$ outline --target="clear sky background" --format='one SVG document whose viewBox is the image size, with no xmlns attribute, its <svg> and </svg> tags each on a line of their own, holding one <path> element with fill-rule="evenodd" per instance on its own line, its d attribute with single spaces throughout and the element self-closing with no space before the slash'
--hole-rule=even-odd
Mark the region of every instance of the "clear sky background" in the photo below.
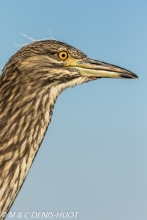
<svg viewBox="0 0 147 220">
<path fill-rule="evenodd" d="M 108 79 L 102 79 L 68 89 L 61 94 L 56 103 L 52 120 L 47 133 L 27 178 L 20 192 L 11 209 L 18 212 L 49 211 L 62 212 L 79 211 L 77 220 L 143 220 L 147 219 L 147 0 L 125 0 L 121 1 L 111 0 L 94 0 L 86 1 L 82 0 L 42 1 L 29 0 L 21 1 L 17 0 L 11 1 L 6 0 L 0 2 L 0 67 L 4 67 L 11 55 L 19 49 L 16 45 L 32 42 L 19 33 L 23 33 L 35 39 L 51 38 L 50 31 L 55 39 L 65 42 L 81 50 L 91 58 L 100 60 L 127 68 L 139 76 L 138 80 Z"/>
</svg>

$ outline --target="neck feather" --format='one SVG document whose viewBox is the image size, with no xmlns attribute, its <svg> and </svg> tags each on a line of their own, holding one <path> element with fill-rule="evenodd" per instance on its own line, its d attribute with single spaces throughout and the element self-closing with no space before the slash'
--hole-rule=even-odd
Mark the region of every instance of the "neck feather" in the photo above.
<svg viewBox="0 0 147 220">
<path fill-rule="evenodd" d="M 37 91 L 27 94 L 27 98 L 24 90 L 24 96 L 20 96 L 16 93 L 19 92 L 9 94 L 9 98 L 7 98 L 7 93 L 3 94 L 4 97 L 2 98 L 0 112 L 0 213 L 7 212 L 10 208 L 22 185 L 31 166 L 34 159 L 45 134 L 48 126 L 51 119 L 53 108 L 56 100 L 62 89 L 58 89 L 54 86 L 48 87 L 48 89 L 43 91 L 39 91 L 37 96 Z M 4 102 L 7 100 L 7 103 Z"/>
</svg>

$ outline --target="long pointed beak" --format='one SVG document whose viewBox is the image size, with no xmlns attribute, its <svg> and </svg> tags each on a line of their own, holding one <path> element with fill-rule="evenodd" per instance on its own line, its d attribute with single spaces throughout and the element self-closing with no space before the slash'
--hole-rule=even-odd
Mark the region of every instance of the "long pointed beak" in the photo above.
<svg viewBox="0 0 147 220">
<path fill-rule="evenodd" d="M 134 79 L 138 78 L 138 76 L 132 72 L 128 70 L 118 66 L 113 65 L 103 62 L 100 61 L 87 58 L 83 60 L 77 60 L 74 64 L 73 66 L 80 71 L 83 76 L 91 77 L 104 78 L 127 78 Z"/>
</svg>

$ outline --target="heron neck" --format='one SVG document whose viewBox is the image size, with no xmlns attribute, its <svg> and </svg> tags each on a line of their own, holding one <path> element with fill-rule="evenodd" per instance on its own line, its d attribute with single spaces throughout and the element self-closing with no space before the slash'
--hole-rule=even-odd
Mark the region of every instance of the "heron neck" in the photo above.
<svg viewBox="0 0 147 220">
<path fill-rule="evenodd" d="M 20 96 L 21 99 L 16 98 L 17 94 L 15 94 L 14 98 L 10 98 L 6 104 L 4 102 L 2 106 L 4 114 L 0 114 L 0 115 L 4 116 L 0 118 L 0 182 L 0 213 L 4 212 L 8 212 L 24 181 L 28 173 L 34 159 L 45 134 L 51 119 L 53 108 L 56 100 L 61 91 L 58 91 L 56 87 L 52 87 L 45 91 L 38 92 L 38 95 L 31 93 L 26 100 L 25 96 Z"/>
</svg>

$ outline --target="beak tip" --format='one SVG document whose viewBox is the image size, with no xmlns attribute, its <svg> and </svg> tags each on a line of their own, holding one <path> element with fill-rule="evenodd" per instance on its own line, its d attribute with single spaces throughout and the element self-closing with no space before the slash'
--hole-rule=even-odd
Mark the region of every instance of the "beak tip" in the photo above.
<svg viewBox="0 0 147 220">
<path fill-rule="evenodd" d="M 138 79 L 138 77 L 135 73 L 134 75 L 134 79 Z"/>
<path fill-rule="evenodd" d="M 127 74 L 122 74 L 122 78 L 123 77 L 130 79 L 138 79 L 138 76 L 135 74 L 129 71 Z"/>
</svg>

